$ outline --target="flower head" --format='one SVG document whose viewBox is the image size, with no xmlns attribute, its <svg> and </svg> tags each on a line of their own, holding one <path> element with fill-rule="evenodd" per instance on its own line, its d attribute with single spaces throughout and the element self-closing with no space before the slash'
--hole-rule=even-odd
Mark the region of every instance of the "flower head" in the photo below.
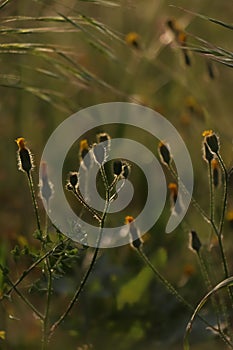
<svg viewBox="0 0 233 350">
<path fill-rule="evenodd" d="M 218 136 L 211 130 L 207 130 L 203 132 L 202 135 L 204 137 L 204 141 L 208 146 L 211 152 L 216 154 L 217 153 L 218 153 L 220 147 L 219 140 Z"/>
<path fill-rule="evenodd" d="M 169 146 L 163 142 L 160 142 L 158 146 L 158 151 L 160 156 L 161 162 L 165 165 L 169 167 L 172 159 L 170 151 Z"/>
<path fill-rule="evenodd" d="M 137 49 L 140 49 L 140 45 L 139 43 L 140 41 L 140 37 L 138 33 L 134 32 L 130 32 L 126 35 L 125 39 L 126 43 L 131 46 L 132 46 Z"/>
<path fill-rule="evenodd" d="M 22 137 L 20 137 L 15 140 L 18 146 L 18 161 L 19 169 L 26 172 L 29 176 L 29 173 L 31 170 L 33 166 L 33 161 L 31 153 L 29 149 L 27 148 L 26 147 L 26 142 L 24 138 Z"/>
<path fill-rule="evenodd" d="M 126 216 L 125 219 L 125 224 L 128 224 L 129 226 L 129 232 L 131 240 L 131 246 L 134 248 L 138 249 L 142 246 L 143 242 L 142 238 L 140 237 L 138 228 L 135 225 L 135 221 L 133 216 Z"/>
<path fill-rule="evenodd" d="M 189 245 L 190 249 L 194 251 L 198 254 L 200 249 L 202 245 L 197 233 L 196 232 L 196 231 L 191 230 L 190 235 L 190 240 Z"/>
<path fill-rule="evenodd" d="M 86 170 L 88 170 L 90 168 L 91 164 L 91 158 L 89 150 L 90 152 L 90 147 L 89 147 L 87 139 L 84 139 L 80 141 L 79 154 L 81 164 L 83 165 Z"/>
</svg>

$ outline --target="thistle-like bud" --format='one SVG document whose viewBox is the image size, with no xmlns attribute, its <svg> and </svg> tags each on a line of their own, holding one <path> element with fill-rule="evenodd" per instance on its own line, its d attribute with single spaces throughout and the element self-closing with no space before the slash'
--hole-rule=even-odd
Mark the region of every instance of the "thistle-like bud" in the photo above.
<svg viewBox="0 0 233 350">
<path fill-rule="evenodd" d="M 179 214 L 182 210 L 182 204 L 178 199 L 178 187 L 176 183 L 169 183 L 168 187 L 170 191 L 170 195 L 171 211 L 172 212 L 175 214 Z"/>
<path fill-rule="evenodd" d="M 197 233 L 196 232 L 196 231 L 191 230 L 190 235 L 190 240 L 189 245 L 190 249 L 194 251 L 198 254 L 200 249 L 202 245 Z"/>
<path fill-rule="evenodd" d="M 20 137 L 15 140 L 19 148 L 18 151 L 18 161 L 19 169 L 26 172 L 29 176 L 29 173 L 33 166 L 33 161 L 31 153 L 29 149 L 25 147 L 26 142 L 24 138 Z"/>
<path fill-rule="evenodd" d="M 158 148 L 159 155 L 162 163 L 167 166 L 169 167 L 172 159 L 171 154 L 169 148 L 170 147 L 166 144 L 162 142 L 160 142 Z"/>
<path fill-rule="evenodd" d="M 203 158 L 206 162 L 210 163 L 213 160 L 214 156 L 212 152 L 210 151 L 209 147 L 206 142 L 203 142 Z"/>
<path fill-rule="evenodd" d="M 108 133 L 102 132 L 104 133 L 100 133 L 96 135 L 97 141 L 97 143 L 106 142 L 107 140 L 107 149 L 110 149 L 111 142 L 111 138 Z"/>
<path fill-rule="evenodd" d="M 177 200 L 178 190 L 177 184 L 175 183 L 169 183 L 168 187 L 170 191 L 172 205 L 174 206 Z"/>
<path fill-rule="evenodd" d="M 97 164 L 99 164 L 101 167 L 106 159 L 106 151 L 102 144 L 94 144 L 93 147 L 93 152 L 94 158 Z"/>
<path fill-rule="evenodd" d="M 138 230 L 136 226 L 135 227 L 134 218 L 131 216 L 126 216 L 125 219 L 125 224 L 128 224 L 129 226 L 129 231 L 131 240 L 131 244 L 134 248 L 138 249 L 143 245 L 143 241 L 140 236 Z"/>
<path fill-rule="evenodd" d="M 77 188 L 79 184 L 79 173 L 77 172 L 70 172 L 68 178 L 68 182 L 66 187 L 68 190 L 72 190 L 76 191 Z"/>
<path fill-rule="evenodd" d="M 203 132 L 202 136 L 204 137 L 204 141 L 208 146 L 211 152 L 216 154 L 217 152 L 218 154 L 220 146 L 219 141 L 219 139 L 217 135 L 211 130 L 207 130 Z"/>
<path fill-rule="evenodd" d="M 122 165 L 123 167 L 122 162 L 121 160 L 117 160 L 113 162 L 113 169 L 114 175 L 118 176 L 120 175 L 122 171 Z"/>
<path fill-rule="evenodd" d="M 91 164 L 91 156 L 89 150 L 90 152 L 89 144 L 88 146 L 88 141 L 85 139 L 80 141 L 79 155 L 81 164 L 83 165 L 86 170 L 88 170 L 90 168 Z"/>
<path fill-rule="evenodd" d="M 41 162 L 41 166 L 40 164 L 41 170 L 41 178 L 40 191 L 41 197 L 43 197 L 46 201 L 48 203 L 50 198 L 52 197 L 53 193 L 53 186 L 51 182 L 49 181 L 47 167 L 47 163 L 45 162 Z"/>
</svg>

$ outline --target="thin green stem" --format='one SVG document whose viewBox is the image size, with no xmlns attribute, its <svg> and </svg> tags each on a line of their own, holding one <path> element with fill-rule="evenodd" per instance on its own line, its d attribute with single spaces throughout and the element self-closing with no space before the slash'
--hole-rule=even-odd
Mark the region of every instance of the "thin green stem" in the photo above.
<svg viewBox="0 0 233 350">
<path fill-rule="evenodd" d="M 40 313 L 30 301 L 23 295 L 13 283 L 10 279 L 9 276 L 5 276 L 5 277 L 7 281 L 12 287 L 24 303 L 35 313 L 38 317 L 39 318 L 43 321 L 44 320 L 44 316 Z"/>
<path fill-rule="evenodd" d="M 200 251 L 197 254 L 198 261 L 200 266 L 201 272 L 206 285 L 207 291 L 209 292 L 213 287 L 210 279 L 209 276 L 208 270 L 205 262 Z M 211 299 L 213 307 L 214 310 L 216 315 L 218 327 L 218 329 L 221 329 L 220 314 L 219 308 L 215 298 L 214 296 L 213 299 Z"/>
<path fill-rule="evenodd" d="M 191 200 L 191 202 L 193 205 L 202 216 L 208 223 L 211 223 L 211 219 L 210 218 L 201 207 L 192 195 Z M 176 173 L 171 164 L 169 167 L 169 169 L 172 175 L 177 181 L 178 183 L 181 187 L 184 192 L 184 193 L 189 194 L 188 191 L 185 186 Z"/>
<path fill-rule="evenodd" d="M 152 270 L 155 275 L 171 294 L 176 297 L 176 299 L 186 307 L 189 311 L 194 312 L 194 307 L 182 297 L 179 293 L 167 279 L 163 276 L 162 276 L 143 251 L 142 248 L 137 248 L 136 250 L 139 255 L 147 266 Z M 199 315 L 198 314 L 198 318 L 210 328 L 213 332 L 218 334 L 224 342 L 231 346 L 232 348 L 232 345 L 227 338 L 227 337 L 223 332 L 223 331 L 213 326 L 201 316 Z"/>
<path fill-rule="evenodd" d="M 101 217 L 100 216 L 93 208 L 88 205 L 82 197 L 80 193 L 78 191 L 74 190 L 72 191 L 76 197 L 80 202 L 93 216 L 95 218 L 100 222 L 101 221 Z"/>
<path fill-rule="evenodd" d="M 225 278 L 229 278 L 229 271 L 226 256 L 224 251 L 223 242 L 223 233 L 222 235 L 227 204 L 228 190 L 228 173 L 226 167 L 222 158 L 220 154 L 218 153 L 217 152 L 217 156 L 222 169 L 223 175 L 223 182 L 224 180 L 223 187 L 223 198 L 221 215 L 218 232 L 218 242 L 220 249 L 221 256 L 223 263 Z M 233 292 L 231 287 L 228 288 L 228 289 L 232 305 L 233 307 Z"/>
<path fill-rule="evenodd" d="M 226 209 L 227 205 L 228 189 L 228 173 L 224 163 L 220 154 L 218 153 L 217 152 L 217 156 L 222 169 L 224 178 L 223 179 L 224 182 L 223 187 L 223 200 L 221 216 L 219 226 L 219 235 L 223 234 L 222 233 L 224 222 Z"/>
<path fill-rule="evenodd" d="M 31 172 L 27 172 L 27 174 L 30 190 L 32 198 L 34 209 L 35 215 L 36 217 L 37 227 L 40 233 L 41 237 L 43 236 L 42 230 L 41 227 L 39 214 L 38 210 L 38 206 L 35 194 L 33 182 L 31 174 Z"/>
<path fill-rule="evenodd" d="M 209 185 L 210 201 L 210 221 L 213 222 L 214 222 L 214 197 L 213 184 L 212 173 L 211 162 L 208 162 L 209 181 Z"/>
<path fill-rule="evenodd" d="M 43 323 L 42 332 L 42 344 L 41 349 L 44 350 L 47 348 L 48 340 L 48 335 L 49 319 L 49 315 L 51 299 L 52 287 L 52 275 L 49 258 L 46 258 L 46 268 L 48 280 L 47 285 L 47 298 L 45 311 Z"/>
</svg>

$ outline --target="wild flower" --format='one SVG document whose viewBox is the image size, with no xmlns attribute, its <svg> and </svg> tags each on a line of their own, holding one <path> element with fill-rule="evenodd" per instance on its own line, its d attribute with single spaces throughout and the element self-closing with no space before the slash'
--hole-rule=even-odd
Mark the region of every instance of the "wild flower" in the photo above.
<svg viewBox="0 0 233 350">
<path fill-rule="evenodd" d="M 19 170 L 24 171 L 29 175 L 30 172 L 33 167 L 33 159 L 30 151 L 26 146 L 26 142 L 24 138 L 22 137 L 20 137 L 15 140 L 18 146 L 18 160 Z"/>
<path fill-rule="evenodd" d="M 158 146 L 158 152 L 162 163 L 167 166 L 169 167 L 171 163 L 172 159 L 171 153 L 170 152 L 169 145 L 163 142 L 160 142 Z"/>
<path fill-rule="evenodd" d="M 87 139 L 84 139 L 80 141 L 79 153 L 80 163 L 87 171 L 90 168 L 92 160 L 91 158 L 90 147 L 89 147 Z"/>
<path fill-rule="evenodd" d="M 139 230 L 138 229 L 135 225 L 134 218 L 133 216 L 126 216 L 125 219 L 125 224 L 129 225 L 129 231 L 131 242 L 131 246 L 134 248 L 138 249 L 143 245 L 143 241 L 139 234 Z"/>
<path fill-rule="evenodd" d="M 203 132 L 202 136 L 204 137 L 204 141 L 208 146 L 211 152 L 217 154 L 219 152 L 220 146 L 219 139 L 217 135 L 211 130 L 207 130 Z"/>
</svg>

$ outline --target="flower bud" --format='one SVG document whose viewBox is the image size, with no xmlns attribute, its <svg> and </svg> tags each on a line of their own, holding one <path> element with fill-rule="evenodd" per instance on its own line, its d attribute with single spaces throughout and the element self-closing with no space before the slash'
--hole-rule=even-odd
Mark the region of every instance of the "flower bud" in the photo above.
<svg viewBox="0 0 233 350">
<path fill-rule="evenodd" d="M 91 165 L 91 161 L 90 150 L 88 143 L 89 142 L 85 139 L 80 141 L 79 155 L 81 164 L 83 165 L 86 170 L 88 170 L 89 169 Z"/>
<path fill-rule="evenodd" d="M 79 174 L 76 172 L 70 172 L 69 175 L 69 181 L 70 185 L 74 188 L 72 189 L 76 189 L 78 187 L 79 179 Z"/>
<path fill-rule="evenodd" d="M 204 140 L 207 144 L 208 145 L 211 152 L 216 154 L 217 152 L 218 154 L 220 146 L 219 143 L 219 139 L 217 135 L 211 130 L 206 130 L 208 131 L 204 131 L 202 135 L 204 136 Z"/>
<path fill-rule="evenodd" d="M 190 249 L 198 253 L 199 253 L 199 251 L 202 245 L 200 240 L 196 232 L 196 231 L 191 230 L 190 235 L 190 243 L 189 245 Z"/>
<path fill-rule="evenodd" d="M 136 227 L 134 222 L 134 218 L 131 216 L 126 216 L 125 219 L 125 223 L 129 225 L 129 231 L 131 240 L 131 244 L 134 248 L 138 249 L 143 245 L 143 241 L 140 236 L 139 233 L 138 229 Z"/>
<path fill-rule="evenodd" d="M 97 141 L 97 143 L 106 142 L 107 140 L 107 147 L 109 150 L 111 142 L 111 136 L 110 138 L 109 134 L 104 132 L 105 133 L 100 133 L 96 135 Z"/>
<path fill-rule="evenodd" d="M 24 138 L 20 137 L 22 138 L 18 138 L 15 140 L 19 148 L 18 151 L 18 159 L 19 169 L 26 172 L 28 175 L 33 166 L 33 162 L 31 153 L 29 149 L 25 147 L 26 142 Z"/>
<path fill-rule="evenodd" d="M 161 162 L 165 165 L 169 167 L 171 162 L 171 156 L 170 151 L 168 145 L 164 144 L 166 143 L 160 142 L 158 147 L 158 151 L 160 156 Z"/>
<path fill-rule="evenodd" d="M 121 160 L 117 160 L 115 161 L 114 161 L 113 165 L 113 169 L 114 175 L 118 176 L 120 175 L 122 171 L 122 165 L 123 167 L 122 162 Z"/>
</svg>

